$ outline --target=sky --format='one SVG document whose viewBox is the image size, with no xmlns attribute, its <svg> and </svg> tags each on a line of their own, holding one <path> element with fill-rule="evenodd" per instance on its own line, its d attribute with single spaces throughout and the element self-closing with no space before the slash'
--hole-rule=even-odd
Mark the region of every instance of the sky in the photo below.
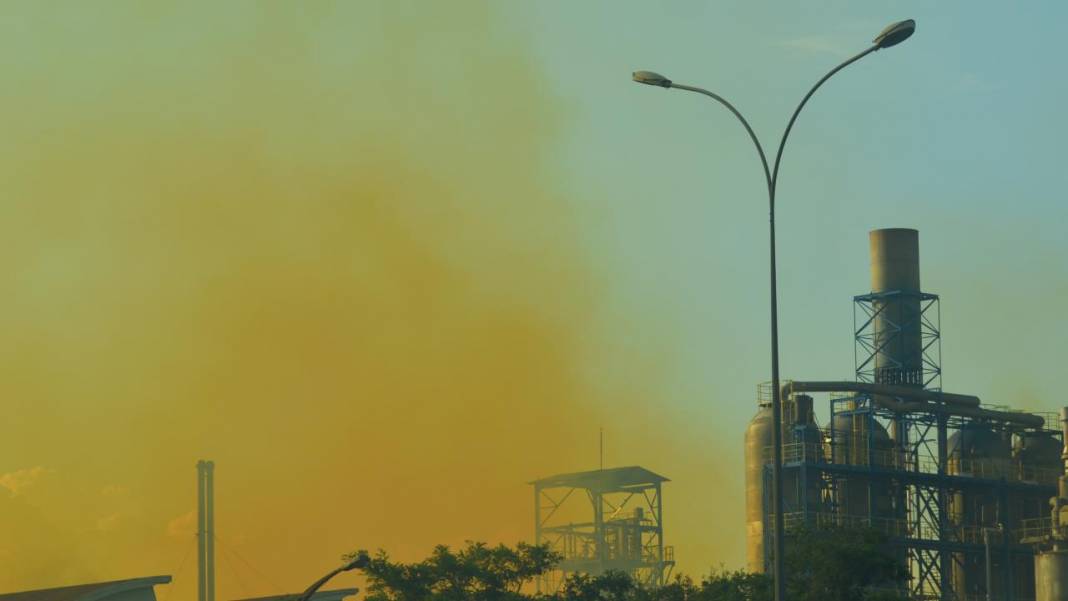
<svg viewBox="0 0 1068 601">
<path fill-rule="evenodd" d="M 0 332 L 0 398 L 6 407 L 0 461 L 0 592 L 158 574 L 176 577 L 159 592 L 162 601 L 194 599 L 195 461 L 215 460 L 220 600 L 302 589 L 354 548 L 383 549 L 398 559 L 419 560 L 437 543 L 529 541 L 533 528 L 530 479 L 598 466 L 598 430 L 605 429 L 607 465 L 641 465 L 665 476 L 665 534 L 686 574 L 744 565 L 742 436 L 768 368 L 766 199 L 758 160 L 742 127 L 721 107 L 699 95 L 635 85 L 630 71 L 646 68 L 726 96 L 746 115 L 766 147 L 774 147 L 791 112 L 810 85 L 894 20 L 916 18 L 917 34 L 900 46 L 873 54 L 835 76 L 812 98 L 791 134 L 778 183 L 780 334 L 784 378 L 852 378 L 852 295 L 868 292 L 867 231 L 882 227 L 919 228 L 923 287 L 941 296 L 943 388 L 1024 409 L 1058 408 L 1062 300 L 1068 292 L 1066 172 L 1060 165 L 1068 89 L 1056 45 L 1067 10 L 1060 3 L 798 2 L 366 2 L 86 3 L 9 2 L 0 7 L 0 100 L 6 116 L 0 141 Z"/>
</svg>

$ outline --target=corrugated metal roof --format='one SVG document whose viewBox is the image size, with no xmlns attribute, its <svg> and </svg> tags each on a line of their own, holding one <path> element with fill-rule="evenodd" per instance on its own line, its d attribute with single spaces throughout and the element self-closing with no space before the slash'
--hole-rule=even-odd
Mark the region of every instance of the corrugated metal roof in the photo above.
<svg viewBox="0 0 1068 601">
<path fill-rule="evenodd" d="M 96 583 L 9 593 L 0 595 L 0 601 L 106 601 L 109 597 L 138 589 L 151 588 L 159 584 L 166 584 L 171 582 L 171 576 L 155 576 L 149 577 Z"/>
<path fill-rule="evenodd" d="M 584 488 L 603 491 L 670 481 L 666 478 L 639 466 L 624 467 L 560 474 L 537 480 L 529 483 L 539 487 L 567 487 Z"/>
</svg>

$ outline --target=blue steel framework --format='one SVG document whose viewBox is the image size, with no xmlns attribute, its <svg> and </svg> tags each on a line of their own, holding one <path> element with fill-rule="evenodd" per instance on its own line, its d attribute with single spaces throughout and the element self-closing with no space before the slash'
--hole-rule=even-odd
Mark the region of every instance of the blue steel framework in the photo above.
<svg viewBox="0 0 1068 601">
<path fill-rule="evenodd" d="M 1033 549 L 1012 532 L 1020 527 L 1007 512 L 1010 496 L 1055 497 L 1057 474 L 1015 466 L 995 472 L 957 463 L 951 471 L 948 438 L 969 423 L 980 421 L 999 431 L 1019 431 L 1024 429 L 1014 424 L 932 411 L 893 412 L 876 403 L 869 394 L 832 394 L 829 403 L 830 425 L 840 416 L 854 416 L 868 433 L 881 429 L 891 432 L 893 446 L 879 445 L 873 436 L 865 436 L 861 444 L 851 443 L 852 458 L 844 450 L 843 432 L 820 430 L 820 440 L 808 440 L 813 431 L 799 424 L 784 435 L 783 475 L 796 489 L 784 491 L 785 521 L 788 529 L 800 526 L 870 526 L 884 531 L 907 563 L 911 577 L 907 591 L 913 599 L 962 601 L 968 597 L 953 592 L 953 564 L 965 554 L 983 554 L 982 528 L 974 524 L 962 524 L 952 518 L 950 500 L 955 493 L 967 492 L 998 495 L 998 522 L 1009 525 L 1009 533 L 999 544 L 1002 560 L 1001 599 L 1014 599 L 1014 558 L 1033 556 Z M 876 380 L 874 357 L 887 346 L 882 338 L 877 346 L 872 327 L 880 309 L 877 302 L 900 292 L 855 296 L 856 381 L 869 382 Z M 915 292 L 919 297 L 924 364 L 923 387 L 939 391 L 941 376 L 938 296 Z M 841 511 L 846 481 L 866 484 L 868 501 L 865 515 Z M 875 509 L 873 499 L 880 496 L 893 499 L 890 514 Z M 1056 418 L 1047 417 L 1044 430 L 1061 440 Z M 770 448 L 764 468 L 764 491 L 771 491 Z M 765 565 L 770 565 L 771 535 L 765 530 Z M 760 386 L 760 400 L 771 402 L 770 386 Z M 771 498 L 764 494 L 764 520 L 770 520 Z M 900 331 L 909 324 L 890 324 Z M 784 406 L 794 401 L 783 398 Z"/>
<path fill-rule="evenodd" d="M 545 544 L 563 556 L 557 570 L 539 579 L 537 583 L 539 592 L 555 592 L 567 576 L 574 573 L 600 574 L 610 570 L 626 572 L 648 586 L 659 586 L 667 580 L 675 563 L 673 547 L 664 545 L 662 486 L 669 479 L 637 466 L 630 466 L 556 475 L 531 482 L 534 487 L 535 544 Z"/>
<path fill-rule="evenodd" d="M 922 384 L 924 388 L 937 390 L 941 389 L 941 345 L 939 296 L 929 293 L 901 291 L 891 291 L 854 296 L 855 370 L 857 381 L 879 383 L 879 375 L 876 371 L 876 356 L 881 354 L 882 358 L 896 368 L 902 367 L 899 361 L 885 351 L 897 338 L 902 331 L 919 321 L 921 338 L 922 372 Z M 893 302 L 905 298 L 918 300 L 919 314 L 911 317 L 913 321 L 899 324 L 885 318 L 884 313 Z M 890 332 L 876 333 L 875 326 L 877 317 L 883 317 L 882 325 L 891 328 Z"/>
</svg>

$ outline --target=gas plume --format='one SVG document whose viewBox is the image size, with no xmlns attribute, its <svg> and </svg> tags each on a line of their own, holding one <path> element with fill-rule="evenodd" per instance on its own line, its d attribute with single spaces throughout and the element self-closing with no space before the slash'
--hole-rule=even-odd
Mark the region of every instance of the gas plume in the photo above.
<svg viewBox="0 0 1068 601">
<path fill-rule="evenodd" d="M 165 573 L 177 576 L 167 599 L 192 599 L 195 461 L 207 457 L 217 462 L 219 599 L 297 591 L 355 547 L 384 548 L 400 558 L 420 558 L 434 545 L 472 539 L 511 542 L 531 537 L 531 491 L 524 481 L 553 472 L 595 467 L 598 423 L 629 439 L 629 458 L 672 476 L 717 477 L 706 464 L 664 466 L 702 451 L 667 448 L 661 435 L 641 434 L 642 403 L 654 403 L 659 353 L 625 356 L 626 388 L 591 381 L 584 367 L 590 354 L 613 355 L 593 325 L 605 285 L 589 263 L 576 202 L 558 182 L 553 145 L 568 120 L 519 36 L 486 3 L 252 3 L 68 5 L 63 11 L 35 3 L 6 6 L 3 61 L 6 132 L 0 143 L 5 188 L 0 228 L 2 270 L 0 387 L 7 427 L 0 444 L 0 531 L 0 591 Z M 656 323 L 628 323 L 634 337 Z"/>
</svg>

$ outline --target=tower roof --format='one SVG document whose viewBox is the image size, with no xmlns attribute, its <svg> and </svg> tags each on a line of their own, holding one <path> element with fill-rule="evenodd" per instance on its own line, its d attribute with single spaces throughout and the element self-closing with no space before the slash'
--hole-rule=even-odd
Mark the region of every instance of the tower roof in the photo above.
<svg viewBox="0 0 1068 601">
<path fill-rule="evenodd" d="M 564 487 L 583 488 L 598 491 L 606 491 L 633 488 L 642 488 L 670 480 L 640 466 L 623 467 L 559 474 L 530 482 L 531 484 L 541 488 Z"/>
</svg>

